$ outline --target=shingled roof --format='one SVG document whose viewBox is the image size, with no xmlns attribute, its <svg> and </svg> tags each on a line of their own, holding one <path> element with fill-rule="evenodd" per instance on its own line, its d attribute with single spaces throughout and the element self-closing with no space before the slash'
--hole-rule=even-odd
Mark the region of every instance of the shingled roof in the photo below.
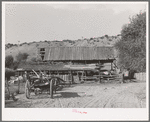
<svg viewBox="0 0 150 122">
<path fill-rule="evenodd" d="M 103 60 L 114 59 L 114 51 L 113 47 L 49 47 L 45 48 L 44 62 L 45 61 L 55 61 L 53 60 L 57 61 L 70 60 Z"/>
</svg>

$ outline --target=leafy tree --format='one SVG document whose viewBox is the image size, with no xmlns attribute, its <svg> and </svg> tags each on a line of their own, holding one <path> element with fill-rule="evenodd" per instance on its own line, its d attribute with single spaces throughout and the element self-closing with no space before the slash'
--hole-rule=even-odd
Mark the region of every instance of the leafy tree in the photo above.
<svg viewBox="0 0 150 122">
<path fill-rule="evenodd" d="M 5 57 L 5 67 L 10 68 L 13 64 L 14 59 L 12 55 L 9 55 Z"/>
<path fill-rule="evenodd" d="M 27 57 L 28 59 L 29 54 L 25 53 L 19 53 L 16 57 L 16 58 L 18 62 L 25 61 L 26 61 Z"/>
<path fill-rule="evenodd" d="M 19 63 L 18 61 L 14 61 L 13 64 L 13 68 L 15 71 L 18 67 Z"/>
<path fill-rule="evenodd" d="M 136 15 L 131 18 L 129 23 L 123 26 L 121 33 L 121 40 L 118 42 L 117 42 L 115 46 L 119 53 L 119 63 L 120 67 L 128 68 L 134 70 L 141 72 L 146 70 L 146 12 L 142 13 L 140 13 Z"/>
<path fill-rule="evenodd" d="M 9 68 L 5 68 L 5 78 L 7 78 L 7 80 L 10 80 L 10 77 L 15 75 L 15 71 Z"/>
</svg>

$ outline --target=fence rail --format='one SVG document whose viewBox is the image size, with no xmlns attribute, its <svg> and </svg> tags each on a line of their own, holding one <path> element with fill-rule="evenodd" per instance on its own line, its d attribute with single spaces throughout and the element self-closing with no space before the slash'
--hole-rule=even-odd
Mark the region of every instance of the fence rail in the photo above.
<svg viewBox="0 0 150 122">
<path fill-rule="evenodd" d="M 141 81 L 146 81 L 146 73 L 144 72 L 140 72 L 142 73 L 135 73 L 134 76 L 135 79 Z"/>
</svg>

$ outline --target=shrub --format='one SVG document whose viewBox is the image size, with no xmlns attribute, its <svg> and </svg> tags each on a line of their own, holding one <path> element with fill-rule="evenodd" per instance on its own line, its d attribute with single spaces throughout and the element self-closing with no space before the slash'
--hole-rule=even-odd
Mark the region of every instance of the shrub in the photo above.
<svg viewBox="0 0 150 122">
<path fill-rule="evenodd" d="M 13 69 L 16 70 L 18 68 L 19 64 L 19 62 L 18 61 L 14 61 L 13 64 Z"/>
<path fill-rule="evenodd" d="M 100 39 L 104 39 L 104 36 L 103 36 L 101 37 L 100 38 Z"/>
<path fill-rule="evenodd" d="M 106 38 L 108 38 L 108 35 L 105 35 Z"/>
<path fill-rule="evenodd" d="M 16 57 L 17 61 L 20 62 L 27 59 L 29 55 L 30 54 L 24 53 L 19 53 Z"/>
<path fill-rule="evenodd" d="M 13 64 L 14 59 L 12 55 L 9 55 L 5 57 L 5 67 L 10 68 Z"/>
<path fill-rule="evenodd" d="M 11 76 L 15 76 L 15 71 L 9 68 L 5 68 L 5 78 L 7 78 L 7 80 L 11 80 L 10 79 Z"/>
</svg>

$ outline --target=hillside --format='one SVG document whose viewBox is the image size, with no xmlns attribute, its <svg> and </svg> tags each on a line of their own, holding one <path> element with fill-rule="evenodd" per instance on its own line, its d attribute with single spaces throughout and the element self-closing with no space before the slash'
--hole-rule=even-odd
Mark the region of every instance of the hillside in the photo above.
<svg viewBox="0 0 150 122">
<path fill-rule="evenodd" d="M 87 39 L 70 40 L 56 41 L 46 41 L 48 40 L 37 42 L 23 43 L 18 46 L 17 44 L 5 44 L 5 55 L 8 56 L 6 55 L 11 55 L 15 58 L 16 56 L 19 52 L 24 53 L 28 53 L 29 55 L 29 59 L 36 56 L 37 54 L 37 48 L 41 47 L 54 46 L 70 46 L 68 47 L 75 46 L 113 46 L 116 42 L 120 40 L 121 36 L 120 35 L 114 36 L 108 36 L 106 35 L 102 37 L 98 37 Z"/>
</svg>

